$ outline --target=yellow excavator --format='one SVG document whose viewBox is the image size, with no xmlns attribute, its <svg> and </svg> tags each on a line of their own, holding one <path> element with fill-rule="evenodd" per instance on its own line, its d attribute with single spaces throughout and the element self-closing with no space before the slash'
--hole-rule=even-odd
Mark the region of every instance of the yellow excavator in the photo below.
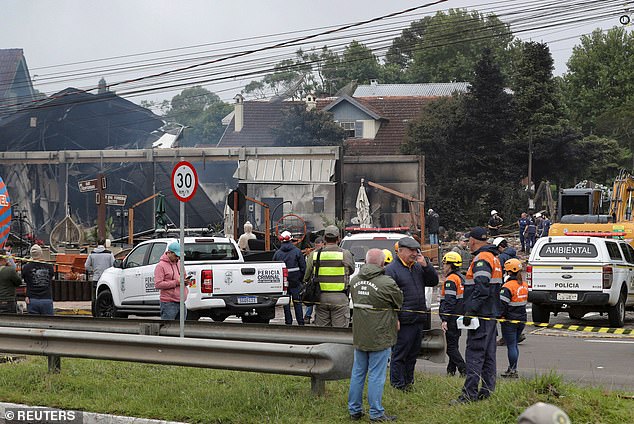
<svg viewBox="0 0 634 424">
<path fill-rule="evenodd" d="M 625 170 L 621 170 L 615 180 L 612 189 L 609 193 L 609 207 L 606 214 L 603 192 L 600 188 L 584 188 L 562 189 L 559 194 L 558 211 L 559 221 L 551 226 L 548 236 L 570 235 L 610 237 L 624 239 L 634 246 L 634 223 L 632 215 L 634 184 L 634 177 Z"/>
</svg>

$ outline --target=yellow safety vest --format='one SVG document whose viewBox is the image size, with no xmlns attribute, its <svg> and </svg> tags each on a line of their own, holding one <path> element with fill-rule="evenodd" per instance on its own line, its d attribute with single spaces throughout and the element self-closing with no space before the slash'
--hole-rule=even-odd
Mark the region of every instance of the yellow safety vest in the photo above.
<svg viewBox="0 0 634 424">
<path fill-rule="evenodd" d="M 343 251 L 325 251 L 321 250 L 321 255 L 319 260 L 318 279 L 321 291 L 328 292 L 343 292 L 345 289 L 345 279 L 346 273 L 344 263 L 343 261 L 344 257 Z M 313 270 L 315 269 L 317 261 L 318 252 L 316 250 L 313 254 Z"/>
</svg>

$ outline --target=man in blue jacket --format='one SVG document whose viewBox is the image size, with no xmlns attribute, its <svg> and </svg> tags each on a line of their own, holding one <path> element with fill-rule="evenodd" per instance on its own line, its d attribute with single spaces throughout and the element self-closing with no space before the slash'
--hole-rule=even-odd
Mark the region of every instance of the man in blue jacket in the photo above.
<svg viewBox="0 0 634 424">
<path fill-rule="evenodd" d="M 437 285 L 439 281 L 438 275 L 432 264 L 425 259 L 421 253 L 420 246 L 412 237 L 405 237 L 398 240 L 396 251 L 397 257 L 386 269 L 385 274 L 393 278 L 403 293 L 403 305 L 402 310 L 399 314 L 400 330 L 398 334 L 397 341 L 393 348 L 390 369 L 390 382 L 392 386 L 400 390 L 409 391 L 414 381 L 414 370 L 417 357 L 421 347 L 424 325 L 428 313 L 425 296 L 425 287 L 432 287 Z"/>
<path fill-rule="evenodd" d="M 301 250 L 292 243 L 292 234 L 288 231 L 283 231 L 279 238 L 282 243 L 280 249 L 276 251 L 273 257 L 273 261 L 281 261 L 285 262 L 288 272 L 288 279 L 289 293 L 293 302 L 296 321 L 300 326 L 304 326 L 304 319 L 301 301 L 299 296 L 302 278 L 306 270 L 306 262 Z M 286 325 L 292 325 L 293 319 L 291 313 L 290 305 L 283 305 Z"/>
</svg>

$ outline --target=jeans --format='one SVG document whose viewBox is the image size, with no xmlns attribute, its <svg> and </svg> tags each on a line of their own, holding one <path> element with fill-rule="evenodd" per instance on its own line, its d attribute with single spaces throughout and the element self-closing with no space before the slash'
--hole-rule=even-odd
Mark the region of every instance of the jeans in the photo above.
<svg viewBox="0 0 634 424">
<path fill-rule="evenodd" d="M 51 299 L 29 298 L 29 303 L 27 307 L 28 314 L 39 315 L 46 315 L 50 316 L 54 315 L 53 300 Z"/>
<path fill-rule="evenodd" d="M 312 317 L 313 307 L 312 303 L 311 305 L 308 305 L 306 309 L 305 317 L 310 318 Z"/>
<path fill-rule="evenodd" d="M 391 351 L 391 347 L 380 351 L 364 351 L 357 349 L 354 350 L 354 361 L 350 381 L 350 386 L 348 400 L 348 408 L 351 415 L 362 412 L 363 397 L 364 385 L 367 373 L 368 377 L 368 390 L 367 395 L 370 408 L 369 410 L 370 418 L 375 419 L 384 415 L 384 409 L 382 405 L 382 398 L 386 376 L 387 365 Z"/>
<path fill-rule="evenodd" d="M 160 318 L 163 320 L 180 320 L 180 302 L 160 302 Z M 185 307 L 185 320 L 187 316 L 187 310 Z"/>
<path fill-rule="evenodd" d="M 414 383 L 414 371 L 423 336 L 423 323 L 417 323 L 415 324 L 402 324 L 398 333 L 397 341 L 393 348 L 390 370 L 390 382 L 393 387 L 403 390 Z"/>
<path fill-rule="evenodd" d="M 519 356 L 518 340 L 520 335 L 523 331 L 525 326 L 524 324 L 517 324 L 502 322 L 501 325 L 502 335 L 506 343 L 508 359 L 509 361 L 509 370 L 516 370 Z"/>
<path fill-rule="evenodd" d="M 436 233 L 431 233 L 429 234 L 430 244 L 438 244 L 438 234 Z"/>
<path fill-rule="evenodd" d="M 299 285 L 298 287 L 289 288 L 288 292 L 291 296 L 293 304 L 295 316 L 296 320 L 299 325 L 304 325 L 304 318 L 303 314 L 302 305 L 299 294 L 301 289 Z M 293 319 L 292 317 L 290 304 L 288 305 L 284 305 L 283 307 L 285 319 L 285 324 L 292 325 Z"/>
</svg>

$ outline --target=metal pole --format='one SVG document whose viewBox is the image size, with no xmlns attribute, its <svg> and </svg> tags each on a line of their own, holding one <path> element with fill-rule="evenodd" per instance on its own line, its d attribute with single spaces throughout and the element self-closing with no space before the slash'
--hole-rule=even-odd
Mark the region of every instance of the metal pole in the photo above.
<svg viewBox="0 0 634 424">
<path fill-rule="evenodd" d="M 185 206 L 185 202 L 180 201 L 180 248 L 181 256 L 179 261 L 180 283 L 180 324 L 179 337 L 184 338 L 185 309 L 184 298 L 185 294 L 184 285 L 185 284 L 184 279 L 184 226 Z"/>
</svg>

